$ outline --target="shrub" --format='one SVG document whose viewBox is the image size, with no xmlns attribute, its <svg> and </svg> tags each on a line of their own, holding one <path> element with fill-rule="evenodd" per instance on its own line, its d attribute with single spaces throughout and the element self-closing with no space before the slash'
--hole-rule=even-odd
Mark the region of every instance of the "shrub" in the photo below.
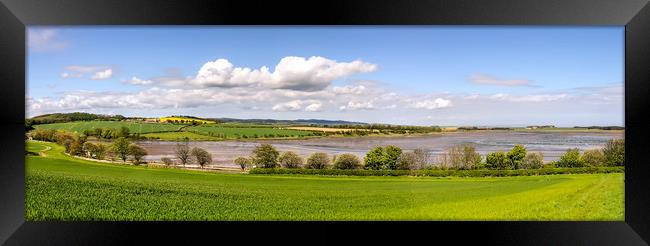
<svg viewBox="0 0 650 246">
<path fill-rule="evenodd" d="M 321 153 L 314 153 L 309 156 L 305 167 L 309 169 L 326 169 L 330 164 L 330 160 L 327 154 L 325 153 L 319 152 Z"/>
<path fill-rule="evenodd" d="M 510 167 L 513 169 L 519 169 L 521 166 L 525 157 L 526 157 L 527 151 L 523 145 L 515 145 L 511 150 L 511 151 L 507 153 L 507 158 L 509 159 L 510 163 Z"/>
<path fill-rule="evenodd" d="M 208 164 L 212 162 L 212 157 L 210 153 L 209 153 L 204 149 L 197 147 L 191 148 L 190 155 L 193 156 L 197 163 L 203 168 L 205 164 Z"/>
<path fill-rule="evenodd" d="M 177 143 L 175 149 L 175 153 L 176 157 L 180 160 L 181 164 L 184 165 L 188 163 L 190 159 L 190 150 L 188 141 L 183 141 L 185 142 Z"/>
<path fill-rule="evenodd" d="M 559 167 L 582 167 L 584 166 L 584 162 L 580 157 L 580 153 L 579 149 L 575 148 L 571 149 L 568 149 L 565 153 L 565 154 L 561 156 L 559 161 L 556 162 L 556 166 Z"/>
<path fill-rule="evenodd" d="M 585 150 L 581 158 L 587 166 L 601 166 L 605 164 L 605 157 L 602 150 L 598 149 L 591 149 L 589 150 Z"/>
<path fill-rule="evenodd" d="M 143 156 L 147 155 L 147 153 L 145 149 L 135 144 L 130 144 L 128 148 L 129 155 L 130 154 L 133 158 L 133 160 L 134 164 L 138 165 L 141 161 Z"/>
<path fill-rule="evenodd" d="M 384 163 L 383 166 L 390 170 L 396 170 L 397 168 L 397 161 L 400 156 L 402 152 L 401 148 L 391 145 L 389 145 L 384 148 L 384 153 L 383 158 Z"/>
<path fill-rule="evenodd" d="M 161 162 L 168 166 L 170 166 L 174 164 L 174 163 L 171 158 L 167 157 L 163 157 L 159 160 L 161 160 Z"/>
<path fill-rule="evenodd" d="M 397 165 L 396 170 L 411 170 L 418 169 L 417 164 L 417 158 L 415 153 L 413 152 L 403 152 L 400 156 L 397 161 Z"/>
<path fill-rule="evenodd" d="M 347 153 L 343 153 L 345 154 L 338 155 L 334 164 L 334 168 L 339 169 L 358 169 L 362 167 L 362 166 L 358 157 L 352 154 Z"/>
<path fill-rule="evenodd" d="M 113 150 L 118 157 L 125 163 L 127 159 L 129 154 L 129 147 L 131 143 L 129 140 L 123 137 L 119 138 L 113 142 L 112 147 Z"/>
<path fill-rule="evenodd" d="M 606 144 L 603 149 L 603 154 L 605 158 L 605 162 L 607 166 L 625 166 L 625 144 L 623 138 L 618 140 L 609 140 Z"/>
<path fill-rule="evenodd" d="M 522 169 L 536 169 L 540 168 L 544 165 L 543 158 L 543 154 L 540 152 L 530 152 L 529 154 L 528 152 L 524 159 L 521 166 Z"/>
<path fill-rule="evenodd" d="M 486 167 L 489 169 L 508 169 L 509 165 L 509 161 L 505 153 L 500 151 L 496 152 L 490 153 L 486 156 Z"/>
<path fill-rule="evenodd" d="M 378 170 L 385 169 L 384 166 L 384 158 L 383 160 L 384 151 L 383 147 L 379 146 L 377 146 L 368 152 L 364 158 L 364 163 L 365 169 L 374 170 Z M 333 161 L 336 162 L 336 160 Z"/>
<path fill-rule="evenodd" d="M 108 149 L 109 149 L 105 144 L 97 143 L 96 145 L 95 152 L 92 153 L 93 157 L 97 159 L 104 159 Z"/>
<path fill-rule="evenodd" d="M 243 172 L 246 168 L 247 167 L 251 164 L 250 159 L 243 157 L 239 157 L 234 160 L 235 164 L 239 165 Z"/>
<path fill-rule="evenodd" d="M 423 169 L 428 167 L 431 160 L 431 155 L 430 151 L 425 149 L 420 148 L 416 148 L 413 152 L 415 156 L 416 165 L 417 169 Z"/>
<path fill-rule="evenodd" d="M 96 151 L 97 146 L 94 144 L 90 142 L 87 142 L 83 144 L 83 152 L 84 152 L 86 157 L 93 158 L 95 158 L 94 154 Z"/>
<path fill-rule="evenodd" d="M 298 155 L 294 152 L 290 151 L 285 151 L 287 152 L 283 152 L 279 157 L 278 160 L 281 166 L 287 168 L 301 168 L 303 165 L 303 159 Z"/>
<path fill-rule="evenodd" d="M 279 153 L 272 145 L 268 144 L 261 144 L 255 148 L 252 152 L 252 163 L 258 167 L 269 168 L 274 168 L 278 166 L 278 161 L 277 161 Z"/>
</svg>

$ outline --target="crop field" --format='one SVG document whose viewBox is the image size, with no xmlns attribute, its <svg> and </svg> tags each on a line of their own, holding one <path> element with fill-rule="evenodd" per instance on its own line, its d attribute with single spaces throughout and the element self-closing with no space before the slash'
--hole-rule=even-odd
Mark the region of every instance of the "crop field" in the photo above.
<svg viewBox="0 0 650 246">
<path fill-rule="evenodd" d="M 46 156 L 26 156 L 26 221 L 58 220 L 579 220 L 624 221 L 624 175 L 620 173 L 484 178 L 379 177 L 272 175 L 231 174 L 100 163 L 71 158 L 62 154 L 63 148 L 57 144 L 29 142 L 26 148 L 41 149 L 50 146 Z"/>
<path fill-rule="evenodd" d="M 341 128 L 321 127 L 302 127 L 298 126 L 300 127 L 287 127 L 287 129 L 297 130 L 310 131 L 332 132 L 344 132 L 357 130 L 366 131 L 371 131 L 367 129 L 361 129 Z M 374 132 L 379 132 L 378 130 L 374 130 Z"/>
<path fill-rule="evenodd" d="M 118 129 L 122 127 L 128 127 L 131 133 L 138 133 L 142 134 L 145 133 L 158 132 L 177 131 L 187 125 L 175 124 L 147 123 L 123 121 L 75 121 L 77 122 L 57 123 L 37 125 L 33 126 L 36 128 L 63 130 L 81 133 L 85 130 L 92 130 L 96 128 L 109 128 Z"/>
<path fill-rule="evenodd" d="M 260 138 L 265 137 L 299 137 L 310 136 L 314 134 L 309 131 L 296 130 L 275 128 L 267 127 L 230 127 L 208 126 L 194 126 L 187 128 L 187 131 L 193 132 L 198 134 L 226 138 L 235 138 L 238 136 L 250 138 L 253 137 L 253 138 L 258 137 Z"/>
</svg>

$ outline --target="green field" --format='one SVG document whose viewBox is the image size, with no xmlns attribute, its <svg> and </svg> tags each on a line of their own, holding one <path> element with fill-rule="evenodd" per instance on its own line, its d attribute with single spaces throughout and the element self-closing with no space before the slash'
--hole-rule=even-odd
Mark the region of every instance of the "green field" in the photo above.
<svg viewBox="0 0 650 246">
<path fill-rule="evenodd" d="M 231 138 L 236 138 L 238 135 L 242 137 L 245 136 L 249 138 L 257 136 L 257 137 L 261 138 L 265 137 L 269 138 L 285 136 L 288 137 L 301 137 L 313 135 L 313 133 L 309 131 L 293 130 L 287 129 L 283 129 L 267 127 L 232 127 L 210 126 L 195 126 L 187 128 L 187 132 L 188 131 L 203 135 L 220 137 Z"/>
<path fill-rule="evenodd" d="M 98 163 L 76 159 L 61 154 L 62 147 L 54 144 L 29 142 L 27 148 L 43 150 L 45 145 L 53 147 L 47 153 L 47 157 L 27 156 L 26 201 L 26 221 L 55 220 L 575 220 L 624 221 L 624 175 L 620 173 L 484 178 L 379 177 L 272 175 L 231 174 Z"/>
<path fill-rule="evenodd" d="M 35 128 L 63 130 L 81 133 L 85 130 L 92 130 L 96 128 L 109 128 L 118 129 L 122 127 L 128 127 L 131 133 L 139 133 L 141 134 L 146 133 L 159 132 L 178 131 L 186 125 L 176 124 L 145 123 L 140 122 L 118 121 L 75 121 L 77 122 L 58 123 L 35 125 Z"/>
<path fill-rule="evenodd" d="M 222 138 L 203 135 L 192 132 L 180 131 L 182 132 L 170 132 L 150 133 L 142 134 L 141 137 L 145 137 L 153 139 L 166 140 L 183 140 L 181 139 L 187 138 L 193 140 L 197 140 L 201 141 L 206 140 L 222 140 Z"/>
</svg>

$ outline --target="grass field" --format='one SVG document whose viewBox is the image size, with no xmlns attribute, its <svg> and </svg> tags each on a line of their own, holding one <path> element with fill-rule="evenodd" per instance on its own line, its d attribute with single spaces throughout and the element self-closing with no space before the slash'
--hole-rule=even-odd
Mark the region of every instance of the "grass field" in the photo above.
<svg viewBox="0 0 650 246">
<path fill-rule="evenodd" d="M 62 154 L 62 147 L 54 144 L 29 142 L 27 148 L 40 149 L 51 146 L 47 157 L 27 156 L 26 201 L 26 221 L 53 220 L 595 220 L 622 221 L 624 217 L 624 175 L 619 173 L 489 178 L 370 177 L 228 174 L 172 169 L 162 169 L 92 162 L 71 158 Z"/>
<path fill-rule="evenodd" d="M 237 134 L 242 137 L 245 136 L 248 138 L 254 137 L 256 136 L 260 138 L 265 137 L 269 138 L 278 137 L 301 137 L 313 135 L 313 133 L 309 131 L 296 130 L 275 128 L 267 127 L 231 127 L 209 126 L 195 126 L 187 128 L 187 131 L 193 132 L 198 134 L 210 136 L 230 138 L 236 138 Z"/>
<path fill-rule="evenodd" d="M 142 133 L 160 132 L 177 131 L 186 125 L 178 124 L 171 124 L 149 123 L 122 121 L 77 121 L 75 122 L 59 123 L 36 125 L 33 127 L 38 128 L 63 130 L 81 133 L 85 130 L 91 130 L 97 128 L 109 128 L 118 129 L 124 126 L 129 128 L 130 132 L 144 134 Z"/>
<path fill-rule="evenodd" d="M 201 141 L 204 140 L 213 140 L 211 141 L 218 140 L 223 140 L 222 138 L 203 135 L 191 132 L 182 131 L 180 132 L 171 132 L 149 133 L 143 134 L 140 136 L 144 137 L 157 139 L 162 140 L 181 140 L 185 138 L 186 136 L 188 139 Z"/>
</svg>

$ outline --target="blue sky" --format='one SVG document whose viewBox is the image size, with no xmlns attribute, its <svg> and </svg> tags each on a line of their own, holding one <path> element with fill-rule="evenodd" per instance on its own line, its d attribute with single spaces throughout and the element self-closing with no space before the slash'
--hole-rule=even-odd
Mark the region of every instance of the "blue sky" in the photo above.
<svg viewBox="0 0 650 246">
<path fill-rule="evenodd" d="M 188 114 L 205 117 L 267 118 L 287 119 L 314 118 L 420 125 L 506 125 L 552 124 L 566 126 L 583 125 L 623 125 L 624 27 L 514 27 L 492 26 L 296 27 L 178 27 L 29 27 L 28 39 L 27 114 L 31 116 L 47 113 L 80 111 L 154 117 L 175 114 Z"/>
</svg>

